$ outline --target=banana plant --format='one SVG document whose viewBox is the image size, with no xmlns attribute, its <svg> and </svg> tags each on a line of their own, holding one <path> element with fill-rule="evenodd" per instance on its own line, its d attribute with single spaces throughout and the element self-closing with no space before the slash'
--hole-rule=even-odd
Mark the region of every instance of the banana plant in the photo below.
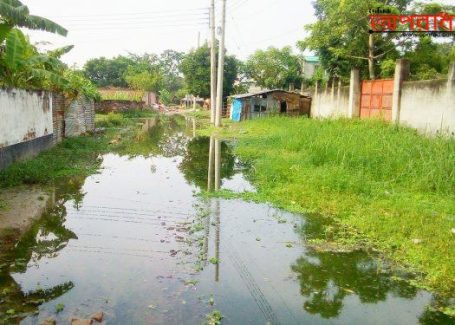
<svg viewBox="0 0 455 325">
<path fill-rule="evenodd" d="M 46 18 L 34 15 L 30 15 L 28 7 L 18 0 L 0 0 L 0 44 L 5 40 L 9 32 L 15 27 L 32 29 L 33 30 L 40 30 L 58 34 L 65 36 L 67 35 L 67 30 L 58 24 Z"/>
<path fill-rule="evenodd" d="M 63 36 L 67 36 L 67 30 L 51 20 L 38 16 L 30 15 L 28 7 L 18 0 L 0 0 L 0 73 L 1 85 L 13 87 L 22 86 L 26 87 L 35 85 L 39 79 L 53 80 L 59 86 L 64 86 L 64 79 L 55 73 L 60 67 L 61 63 L 58 59 L 61 55 L 69 51 L 73 47 L 66 47 L 55 51 L 51 55 L 39 54 L 31 44 L 19 28 L 25 28 L 46 31 L 59 34 Z"/>
<path fill-rule="evenodd" d="M 67 86 L 67 81 L 62 77 L 66 66 L 52 53 L 39 53 L 37 50 L 18 29 L 14 29 L 7 35 L 5 50 L 4 54 L 0 60 L 0 68 L 3 64 L 3 68 L 0 71 L 0 78 L 5 86 L 11 87 L 30 88 L 43 88 L 51 90 L 63 89 Z M 61 52 L 65 49 L 59 49 Z"/>
</svg>

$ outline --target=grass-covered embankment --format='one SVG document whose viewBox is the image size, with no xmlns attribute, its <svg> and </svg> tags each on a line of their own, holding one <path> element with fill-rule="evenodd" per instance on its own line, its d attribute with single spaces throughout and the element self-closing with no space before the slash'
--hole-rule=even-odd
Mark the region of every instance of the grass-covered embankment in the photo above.
<svg viewBox="0 0 455 325">
<path fill-rule="evenodd" d="M 125 141 L 117 141 L 117 144 L 109 144 L 112 139 L 121 137 L 124 139 L 130 140 L 136 134 L 138 118 L 144 118 L 156 116 L 156 113 L 148 111 L 139 111 L 137 112 L 127 112 L 120 114 L 112 113 L 105 115 L 97 115 L 96 122 L 97 127 L 104 127 L 106 131 L 101 134 L 68 138 L 51 149 L 43 152 L 33 159 L 14 163 L 5 170 L 0 171 L 0 189 L 15 186 L 26 184 L 35 184 L 46 185 L 61 177 L 87 176 L 96 172 L 101 162 L 97 159 L 98 155 L 115 149 L 121 145 L 126 146 Z M 0 202 L 0 208 L 8 203 Z"/>
<path fill-rule="evenodd" d="M 221 137 L 238 138 L 236 153 L 244 160 L 252 162 L 251 176 L 258 189 L 256 199 L 270 202 L 293 211 L 312 211 L 332 216 L 348 229 L 354 229 L 360 232 L 360 236 L 347 235 L 340 240 L 349 241 L 365 240 L 394 261 L 425 273 L 418 283 L 441 293 L 452 294 L 455 290 L 455 203 L 455 139 L 431 138 L 422 136 L 413 130 L 377 121 L 333 120 L 316 120 L 300 118 L 273 117 L 230 125 L 219 132 Z"/>
</svg>

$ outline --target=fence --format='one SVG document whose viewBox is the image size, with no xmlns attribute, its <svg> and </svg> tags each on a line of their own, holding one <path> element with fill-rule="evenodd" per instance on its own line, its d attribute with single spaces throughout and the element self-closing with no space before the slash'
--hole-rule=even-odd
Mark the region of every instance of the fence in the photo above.
<svg viewBox="0 0 455 325">
<path fill-rule="evenodd" d="M 432 134 L 444 134 L 455 135 L 455 62 L 450 65 L 448 79 L 421 81 L 406 81 L 409 74 L 409 62 L 403 59 L 397 60 L 394 80 L 360 81 L 359 72 L 356 68 L 351 70 L 350 86 L 341 86 L 341 81 L 336 85 L 334 81 L 323 90 L 316 86 L 313 101 L 312 116 L 318 118 L 336 117 L 359 118 L 381 117 L 390 121 L 415 128 L 422 132 Z"/>
<path fill-rule="evenodd" d="M 76 136 L 94 129 L 94 102 L 81 97 L 68 103 L 62 95 L 41 91 L 31 91 L 16 89 L 0 89 L 0 170 L 5 168 L 15 161 L 32 157 L 58 143 L 66 136 Z"/>
</svg>

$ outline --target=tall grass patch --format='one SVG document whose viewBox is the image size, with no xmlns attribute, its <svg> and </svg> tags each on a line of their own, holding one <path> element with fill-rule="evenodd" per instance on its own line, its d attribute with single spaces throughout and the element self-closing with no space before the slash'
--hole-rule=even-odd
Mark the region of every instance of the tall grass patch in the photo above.
<svg viewBox="0 0 455 325">
<path fill-rule="evenodd" d="M 375 246 L 397 261 L 427 274 L 420 283 L 447 294 L 455 291 L 455 236 L 450 229 L 455 228 L 455 140 L 450 138 L 421 136 L 415 130 L 376 120 L 318 120 L 301 118 L 273 117 L 238 123 L 225 132 L 225 136 L 238 137 L 237 155 L 253 163 L 252 178 L 259 188 L 259 194 L 264 200 L 299 211 L 316 211 L 334 216 L 343 224 L 356 227 Z"/>
</svg>

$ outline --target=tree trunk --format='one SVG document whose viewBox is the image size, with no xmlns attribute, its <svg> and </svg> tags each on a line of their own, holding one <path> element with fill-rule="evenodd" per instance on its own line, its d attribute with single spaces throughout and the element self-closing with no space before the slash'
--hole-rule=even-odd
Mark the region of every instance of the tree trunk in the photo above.
<svg viewBox="0 0 455 325">
<path fill-rule="evenodd" d="M 373 52 L 374 44 L 373 35 L 374 34 L 370 33 L 369 38 L 369 54 L 368 58 L 369 70 L 369 76 L 371 80 L 373 80 L 375 79 L 374 62 L 374 50 Z"/>
</svg>

